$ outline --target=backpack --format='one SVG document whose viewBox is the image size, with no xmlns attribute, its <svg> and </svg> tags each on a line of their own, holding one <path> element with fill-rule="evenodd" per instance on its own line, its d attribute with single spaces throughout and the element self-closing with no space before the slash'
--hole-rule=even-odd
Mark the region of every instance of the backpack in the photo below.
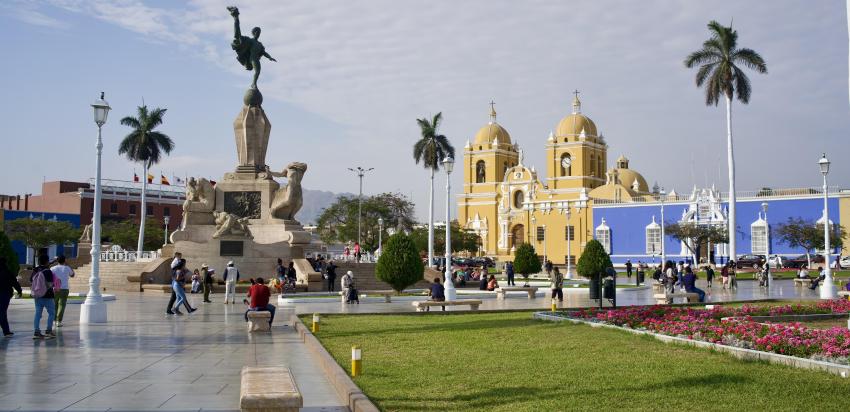
<svg viewBox="0 0 850 412">
<path fill-rule="evenodd" d="M 31 296 L 34 298 L 40 298 L 44 297 L 47 293 L 48 289 L 43 270 L 40 270 L 33 275 L 31 285 Z"/>
</svg>

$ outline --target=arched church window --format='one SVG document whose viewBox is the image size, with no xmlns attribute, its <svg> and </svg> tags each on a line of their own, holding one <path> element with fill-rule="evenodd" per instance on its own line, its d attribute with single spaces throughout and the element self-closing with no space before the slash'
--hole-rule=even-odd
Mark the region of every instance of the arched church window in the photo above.
<svg viewBox="0 0 850 412">
<path fill-rule="evenodd" d="M 598 164 L 597 169 L 599 172 L 600 176 L 606 171 L 604 159 L 602 155 L 601 154 L 598 158 Z"/>
<path fill-rule="evenodd" d="M 596 164 L 595 157 L 592 153 L 590 156 L 590 158 L 588 172 L 590 176 L 597 176 L 595 172 L 595 168 Z"/>
<path fill-rule="evenodd" d="M 523 208 L 524 199 L 524 195 L 522 191 L 519 190 L 514 193 L 514 208 L 519 209 Z"/>
<path fill-rule="evenodd" d="M 485 182 L 486 174 L 486 170 L 485 163 L 483 160 L 479 160 L 476 164 L 476 183 L 483 183 Z"/>
<path fill-rule="evenodd" d="M 563 176 L 571 176 L 571 169 L 572 161 L 571 157 L 569 153 L 565 153 L 561 156 L 560 163 L 561 172 L 560 175 Z"/>
<path fill-rule="evenodd" d="M 509 166 L 508 162 L 504 162 L 503 164 L 504 168 L 503 170 L 503 174 L 506 173 L 507 173 L 507 171 L 509 167 Z"/>
</svg>

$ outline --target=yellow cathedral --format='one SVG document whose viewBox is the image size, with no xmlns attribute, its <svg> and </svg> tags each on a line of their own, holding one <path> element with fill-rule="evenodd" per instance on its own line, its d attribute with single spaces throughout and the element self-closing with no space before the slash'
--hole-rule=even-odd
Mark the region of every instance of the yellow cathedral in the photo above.
<svg viewBox="0 0 850 412">
<path fill-rule="evenodd" d="M 458 221 L 463 227 L 478 234 L 482 242 L 480 254 L 496 257 L 500 260 L 511 260 L 516 247 L 523 242 L 531 243 L 539 255 L 559 265 L 574 265 L 585 245 L 593 236 L 592 202 L 605 199 L 627 202 L 650 195 L 646 181 L 641 174 L 629 168 L 629 160 L 623 156 L 617 159 L 615 167 L 608 169 L 608 145 L 594 122 L 582 113 L 578 92 L 575 92 L 571 113 L 561 119 L 545 141 L 546 161 L 545 178 L 541 179 L 534 167 L 524 164 L 523 151 L 513 142 L 507 130 L 496 121 L 496 110 L 491 102 L 489 123 L 483 126 L 464 147 L 464 192 L 458 195 Z"/>
</svg>

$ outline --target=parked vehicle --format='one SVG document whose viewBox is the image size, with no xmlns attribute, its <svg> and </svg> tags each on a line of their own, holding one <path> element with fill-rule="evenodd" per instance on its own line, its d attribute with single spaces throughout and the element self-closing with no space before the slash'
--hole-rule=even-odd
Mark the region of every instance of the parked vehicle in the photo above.
<svg viewBox="0 0 850 412">
<path fill-rule="evenodd" d="M 762 255 L 755 255 L 749 254 L 747 255 L 740 255 L 736 261 L 736 268 L 739 269 L 747 268 L 751 268 L 755 265 L 762 265 L 765 261 L 765 257 Z"/>
<path fill-rule="evenodd" d="M 850 267 L 850 256 L 844 256 L 840 258 L 839 261 L 841 267 Z"/>
<path fill-rule="evenodd" d="M 788 260 L 786 267 L 791 268 L 800 268 L 809 264 L 808 257 L 804 254 L 795 258 Z M 816 255 L 811 255 L 811 262 L 813 266 L 824 263 L 824 257 L 818 254 Z"/>
</svg>

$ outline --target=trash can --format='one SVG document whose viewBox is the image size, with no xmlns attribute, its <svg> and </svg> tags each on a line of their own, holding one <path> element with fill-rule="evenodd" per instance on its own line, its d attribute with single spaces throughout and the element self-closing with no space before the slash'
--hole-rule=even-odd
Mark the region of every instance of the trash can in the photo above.
<svg viewBox="0 0 850 412">
<path fill-rule="evenodd" d="M 600 287 L 599 276 L 591 278 L 589 284 L 590 300 L 596 300 L 600 299 Z"/>
<path fill-rule="evenodd" d="M 637 272 L 637 283 L 638 285 L 646 283 L 645 282 L 645 273 L 644 271 L 641 271 Z"/>
<path fill-rule="evenodd" d="M 613 278 L 606 277 L 603 282 L 603 298 L 608 300 L 614 299 L 615 293 L 615 286 Z"/>
</svg>

